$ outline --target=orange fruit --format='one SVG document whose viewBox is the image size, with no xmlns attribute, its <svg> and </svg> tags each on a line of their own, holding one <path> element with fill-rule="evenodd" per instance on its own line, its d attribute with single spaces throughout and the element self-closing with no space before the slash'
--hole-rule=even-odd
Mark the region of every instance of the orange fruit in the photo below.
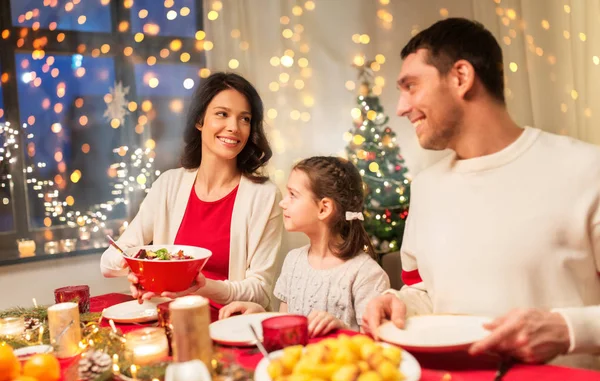
<svg viewBox="0 0 600 381">
<path fill-rule="evenodd" d="M 36 378 L 28 376 L 25 376 L 21 375 L 11 381 L 39 381 Z"/>
<path fill-rule="evenodd" d="M 59 380 L 61 376 L 60 365 L 57 359 L 53 355 L 45 353 L 47 354 L 37 354 L 33 356 L 28 360 L 26 362 L 23 368 L 23 375 L 37 379 L 37 381 L 55 381 Z"/>
<path fill-rule="evenodd" d="M 19 375 L 21 369 L 21 365 L 19 361 L 13 351 L 12 346 L 4 345 L 0 347 L 0 381 L 6 381 L 11 380 Z"/>
</svg>

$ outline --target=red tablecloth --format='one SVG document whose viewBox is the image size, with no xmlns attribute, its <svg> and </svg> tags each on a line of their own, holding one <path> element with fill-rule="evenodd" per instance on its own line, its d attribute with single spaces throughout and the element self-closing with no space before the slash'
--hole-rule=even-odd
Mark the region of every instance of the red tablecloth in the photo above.
<svg viewBox="0 0 600 381">
<path fill-rule="evenodd" d="M 432 354 L 422 354 L 414 353 L 422 368 L 422 374 L 421 381 L 493 381 L 497 364 L 486 359 L 476 360 L 463 353 L 443 354 L 436 355 Z M 531 380 L 556 381 L 600 381 L 600 372 L 562 367 L 547 365 L 525 365 L 517 364 L 504 377 L 503 381 L 527 381 Z M 230 348 L 220 347 L 220 350 L 231 354 L 242 366 L 254 369 L 262 357 L 254 348 Z M 106 308 L 118 303 L 131 300 L 130 296 L 122 294 L 107 294 L 91 298 L 90 307 L 91 312 L 99 312 Z M 70 368 L 71 374 L 76 364 L 75 359 L 62 361 L 65 375 Z M 140 328 L 140 325 L 117 324 L 120 329 L 125 332 Z M 65 377 L 64 380 L 73 380 Z M 213 316 L 215 311 L 210 311 Z"/>
</svg>

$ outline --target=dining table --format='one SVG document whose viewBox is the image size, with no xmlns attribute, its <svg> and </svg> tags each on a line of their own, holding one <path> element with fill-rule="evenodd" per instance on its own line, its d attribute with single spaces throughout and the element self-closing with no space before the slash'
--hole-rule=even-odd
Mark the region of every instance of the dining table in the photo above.
<svg viewBox="0 0 600 381">
<path fill-rule="evenodd" d="M 421 381 L 498 381 L 496 377 L 499 366 L 498 360 L 494 357 L 488 356 L 473 358 L 465 352 L 433 353 L 423 353 L 411 352 L 421 366 Z M 545 364 L 536 365 L 516 363 L 505 372 L 501 380 L 508 381 L 600 381 L 600 372 L 591 370 L 571 368 Z M 215 351 L 222 354 L 246 370 L 253 371 L 263 357 L 256 347 L 231 347 L 215 344 Z M 106 308 L 125 302 L 133 300 L 130 295 L 118 293 L 111 293 L 92 297 L 90 301 L 90 312 L 101 312 Z M 61 381 L 77 381 L 77 369 L 79 357 L 60 359 L 62 375 Z M 116 327 L 125 333 L 154 324 L 150 323 L 124 324 L 116 323 Z M 334 337 L 340 334 L 354 335 L 356 332 L 341 330 L 329 334 L 323 337 L 311 339 L 311 342 L 317 342 L 328 337 Z M 211 317 L 213 321 L 218 318 L 218 311 L 214 306 L 211 310 Z M 108 326 L 108 322 L 103 321 L 101 325 Z"/>
</svg>

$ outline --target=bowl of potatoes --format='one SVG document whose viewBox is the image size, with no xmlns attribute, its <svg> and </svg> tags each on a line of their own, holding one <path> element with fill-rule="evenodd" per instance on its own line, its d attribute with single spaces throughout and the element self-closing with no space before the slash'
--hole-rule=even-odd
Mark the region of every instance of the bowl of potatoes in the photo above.
<svg viewBox="0 0 600 381">
<path fill-rule="evenodd" d="M 313 344 L 292 346 L 269 354 L 269 359 L 263 358 L 258 365 L 255 371 L 255 381 L 261 381 L 373 381 L 418 381 L 421 376 L 421 369 L 416 359 L 407 352 L 393 345 L 373 341 L 370 337 L 363 335 L 350 336 L 342 334 L 335 338 L 328 338 Z"/>
</svg>

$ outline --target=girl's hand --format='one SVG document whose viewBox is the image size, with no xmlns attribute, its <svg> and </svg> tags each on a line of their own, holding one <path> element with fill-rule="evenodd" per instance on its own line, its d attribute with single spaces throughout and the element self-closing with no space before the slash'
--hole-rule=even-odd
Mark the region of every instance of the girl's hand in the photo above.
<svg viewBox="0 0 600 381">
<path fill-rule="evenodd" d="M 252 302 L 241 302 L 237 301 L 229 304 L 220 309 L 219 314 L 219 320 L 225 319 L 231 316 L 236 313 L 247 314 L 251 314 L 255 313 L 266 312 L 264 308 L 260 305 Z"/>
<path fill-rule="evenodd" d="M 327 334 L 328 333 L 335 329 L 341 329 L 345 327 L 344 323 L 330 314 L 326 312 L 313 310 L 308 317 L 309 324 L 308 329 L 309 336 L 312 338 Z"/>
<path fill-rule="evenodd" d="M 151 292 L 147 292 L 143 289 L 139 283 L 139 280 L 135 274 L 129 272 L 128 278 L 130 285 L 130 290 L 133 297 L 137 299 L 139 304 L 142 304 L 144 300 L 149 300 L 157 294 Z M 200 273 L 199 273 L 192 286 L 188 289 L 184 291 L 176 293 L 166 291 L 161 294 L 162 297 L 166 297 L 174 299 L 178 297 L 193 294 L 206 285 L 206 278 Z"/>
</svg>

